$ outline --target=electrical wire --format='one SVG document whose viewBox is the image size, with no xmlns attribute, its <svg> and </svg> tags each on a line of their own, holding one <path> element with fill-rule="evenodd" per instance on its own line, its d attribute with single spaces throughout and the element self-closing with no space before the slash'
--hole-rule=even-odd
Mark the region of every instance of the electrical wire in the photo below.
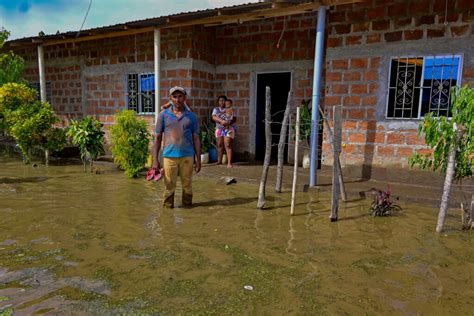
<svg viewBox="0 0 474 316">
<path fill-rule="evenodd" d="M 91 7 L 92 3 L 93 0 L 90 0 L 89 5 L 88 7 L 82 23 L 80 28 L 76 35 L 76 39 L 77 38 L 82 30 L 83 27 L 85 23 Z"/>
</svg>

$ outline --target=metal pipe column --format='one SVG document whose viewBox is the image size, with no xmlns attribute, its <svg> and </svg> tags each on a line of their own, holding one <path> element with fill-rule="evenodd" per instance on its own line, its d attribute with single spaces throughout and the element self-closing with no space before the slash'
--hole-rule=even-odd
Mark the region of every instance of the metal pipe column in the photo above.
<svg viewBox="0 0 474 316">
<path fill-rule="evenodd" d="M 325 26 L 326 10 L 326 6 L 321 6 L 318 11 L 315 48 L 314 71 L 313 75 L 312 112 L 311 140 L 310 165 L 310 186 L 316 186 L 317 182 L 316 174 L 318 158 L 318 140 L 319 106 L 321 86 L 321 76 L 323 64 L 324 44 L 324 36 Z"/>
<path fill-rule="evenodd" d="M 42 102 L 47 102 L 46 89 L 45 71 L 44 62 L 44 57 L 43 46 L 39 44 L 38 49 L 38 63 L 39 73 L 40 93 L 40 98 Z"/>
<path fill-rule="evenodd" d="M 160 64 L 161 50 L 161 46 L 160 29 L 154 29 L 154 70 L 155 76 L 154 80 L 155 98 L 155 126 L 157 121 L 160 107 L 161 106 L 160 101 L 160 78 L 161 72 L 160 74 L 161 69 Z"/>
</svg>

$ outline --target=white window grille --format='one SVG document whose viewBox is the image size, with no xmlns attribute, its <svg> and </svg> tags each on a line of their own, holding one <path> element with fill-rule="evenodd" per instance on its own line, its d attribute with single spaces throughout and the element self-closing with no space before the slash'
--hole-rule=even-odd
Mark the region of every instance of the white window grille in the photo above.
<svg viewBox="0 0 474 316">
<path fill-rule="evenodd" d="M 390 72 L 388 101 L 386 115 L 387 118 L 399 119 L 417 119 L 421 118 L 428 113 L 433 113 L 437 116 L 451 116 L 450 97 L 451 88 L 460 85 L 462 62 L 462 57 L 459 55 L 445 55 L 441 56 L 407 57 L 392 58 Z"/>
<path fill-rule="evenodd" d="M 128 109 L 133 110 L 140 114 L 151 114 L 155 113 L 155 92 L 154 83 L 155 77 L 153 73 L 148 73 L 144 74 L 128 74 L 126 77 L 126 85 L 127 89 L 126 93 L 127 107 Z"/>
</svg>

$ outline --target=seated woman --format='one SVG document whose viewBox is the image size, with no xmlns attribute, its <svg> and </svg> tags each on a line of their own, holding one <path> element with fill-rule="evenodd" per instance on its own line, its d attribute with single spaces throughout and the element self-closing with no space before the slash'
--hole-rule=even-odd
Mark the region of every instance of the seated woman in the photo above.
<svg viewBox="0 0 474 316">
<path fill-rule="evenodd" d="M 232 108 L 232 101 L 227 99 L 227 97 L 222 95 L 223 96 L 219 96 L 217 102 L 218 106 L 214 108 L 212 114 L 212 118 L 215 123 L 216 121 L 216 130 L 215 135 L 217 140 L 218 152 L 218 159 L 217 164 L 221 164 L 224 151 L 224 146 L 226 151 L 227 159 L 227 167 L 232 169 L 233 145 L 233 140 L 235 136 L 235 128 L 236 116 L 234 111 Z"/>
</svg>

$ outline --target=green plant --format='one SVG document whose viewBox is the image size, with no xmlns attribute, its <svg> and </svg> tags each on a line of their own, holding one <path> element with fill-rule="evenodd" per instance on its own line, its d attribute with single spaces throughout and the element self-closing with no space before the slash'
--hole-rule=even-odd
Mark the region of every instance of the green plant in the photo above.
<svg viewBox="0 0 474 316">
<path fill-rule="evenodd" d="M 46 160 L 47 164 L 49 160 L 49 154 L 52 153 L 61 151 L 65 146 L 67 142 L 66 131 L 62 128 L 52 127 L 44 132 L 40 140 L 40 146 L 45 152 Z"/>
<path fill-rule="evenodd" d="M 4 84 L 10 82 L 27 83 L 22 77 L 24 66 L 24 60 L 20 56 L 16 55 L 12 52 L 0 53 L 0 87 Z M 0 50 L 2 49 L 5 42 L 8 38 L 10 33 L 1 27 L 0 32 Z"/>
<path fill-rule="evenodd" d="M 300 110 L 300 141 L 305 140 L 309 145 L 311 135 L 312 121 L 312 110 L 309 105 L 310 105 L 311 101 L 310 99 L 306 100 L 302 100 Z M 296 124 L 292 124 L 291 129 L 292 127 L 292 132 L 293 138 L 295 138 L 296 132 Z M 322 122 L 323 119 L 320 115 L 320 121 L 317 127 L 321 130 L 323 125 Z"/>
<path fill-rule="evenodd" d="M 86 171 L 86 163 L 88 159 L 90 163 L 90 170 L 92 173 L 93 161 L 96 160 L 99 155 L 104 153 L 103 140 L 104 139 L 103 124 L 91 116 L 88 116 L 79 121 L 72 119 L 69 127 L 66 133 L 66 135 L 72 138 L 72 143 L 78 146 L 80 151 L 81 159 L 84 165 L 84 171 Z"/>
<path fill-rule="evenodd" d="M 202 153 L 204 153 L 208 152 L 210 148 L 215 147 L 216 147 L 215 134 L 215 123 L 212 121 L 210 112 L 208 114 L 203 122 L 202 122 L 200 130 L 200 135 L 199 133 L 200 138 Z"/>
<path fill-rule="evenodd" d="M 37 92 L 24 84 L 16 83 L 6 83 L 0 87 L 0 131 L 8 133 L 9 125 L 6 118 L 9 114 L 17 109 L 21 106 L 29 104 L 34 102 Z"/>
<path fill-rule="evenodd" d="M 45 136 L 46 133 L 51 129 L 53 124 L 58 122 L 59 120 L 55 115 L 53 109 L 48 103 L 44 103 L 39 101 L 28 104 L 23 104 L 13 111 L 7 112 L 6 121 L 9 127 L 8 132 L 15 140 L 23 155 L 25 163 L 29 163 L 30 159 L 30 150 L 35 146 L 41 146 L 41 141 Z"/>
<path fill-rule="evenodd" d="M 125 110 L 115 115 L 115 124 L 110 127 L 112 143 L 112 153 L 114 157 L 114 161 L 119 167 L 123 169 L 128 177 L 136 177 L 146 164 L 149 150 L 150 134 L 147 129 L 147 123 L 143 120 L 137 119 L 134 111 L 129 110 Z"/>
<path fill-rule="evenodd" d="M 460 182 L 463 178 L 472 177 L 474 153 L 474 89 L 467 86 L 461 88 L 457 87 L 452 88 L 450 95 L 451 99 L 452 117 L 448 118 L 442 116 L 436 117 L 431 113 L 425 116 L 419 127 L 419 133 L 425 134 L 425 143 L 432 149 L 433 153 L 424 155 L 418 153 L 409 158 L 409 163 L 411 167 L 417 165 L 424 169 L 441 170 L 441 172 L 446 174 L 445 181 L 436 228 L 436 232 L 440 233 L 442 231 L 450 197 L 451 188 L 453 180 Z"/>
<path fill-rule="evenodd" d="M 461 88 L 456 87 L 452 89 L 451 93 L 452 103 L 452 117 L 449 119 L 443 116 L 437 117 L 430 113 L 425 116 L 419 127 L 419 134 L 425 134 L 425 143 L 433 149 L 433 154 L 427 154 L 423 155 L 418 153 L 409 158 L 409 163 L 411 167 L 417 165 L 424 169 L 441 170 L 442 173 L 446 173 L 450 149 L 454 147 L 456 151 L 455 159 L 454 180 L 458 181 L 464 178 L 472 176 L 473 166 L 474 140 L 474 89 L 465 86 Z"/>
<path fill-rule="evenodd" d="M 369 214 L 373 216 L 390 216 L 393 212 L 402 210 L 400 206 L 392 202 L 390 189 L 385 190 L 387 191 L 372 188 L 371 191 L 374 195 L 374 199 L 371 205 L 370 209 Z"/>
</svg>

